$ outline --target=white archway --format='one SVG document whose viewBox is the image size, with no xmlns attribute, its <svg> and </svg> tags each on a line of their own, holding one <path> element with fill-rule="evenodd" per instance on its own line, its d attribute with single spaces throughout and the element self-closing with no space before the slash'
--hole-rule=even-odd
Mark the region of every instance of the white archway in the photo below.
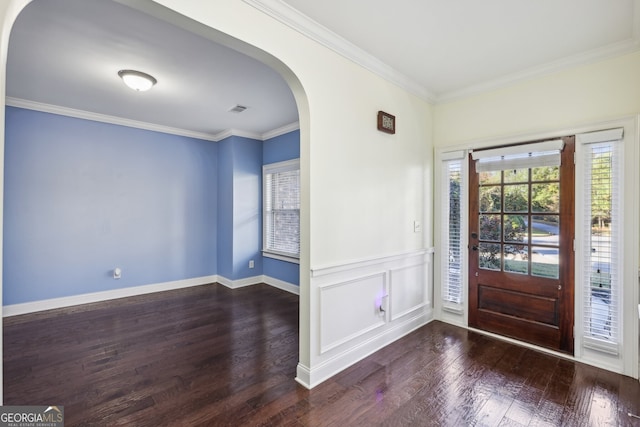
<svg viewBox="0 0 640 427">
<path fill-rule="evenodd" d="M 310 317 L 309 273 L 310 269 L 309 244 L 310 237 L 309 192 L 309 110 L 307 97 L 300 81 L 290 68 L 277 58 L 258 48 L 215 29 L 191 20 L 150 0 L 114 0 L 181 27 L 261 61 L 278 72 L 289 85 L 296 100 L 299 114 L 301 159 L 301 243 L 300 266 L 300 295 L 299 362 L 308 366 L 310 357 L 309 343 Z M 32 0 L 8 0 L 0 5 L 0 67 L 5 77 L 10 34 L 18 15 Z M 3 192 L 5 132 L 5 101 L 0 106 L 0 212 L 3 212 Z M 2 325 L 2 267 L 0 261 L 0 328 Z M 6 78 L 0 78 L 0 97 L 6 98 Z M 3 400 L 3 390 L 0 382 L 0 405 Z M 0 335 L 0 357 L 3 353 L 2 338 Z M 2 239 L 2 225 L 0 221 L 0 242 Z M 2 369 L 0 365 L 0 381 L 2 377 Z M 0 260 L 2 257 L 2 250 L 0 246 Z"/>
</svg>

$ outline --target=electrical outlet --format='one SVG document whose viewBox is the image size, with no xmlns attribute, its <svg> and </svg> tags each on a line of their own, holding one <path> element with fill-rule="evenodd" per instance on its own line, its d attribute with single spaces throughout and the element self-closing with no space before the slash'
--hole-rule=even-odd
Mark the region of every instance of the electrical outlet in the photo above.
<svg viewBox="0 0 640 427">
<path fill-rule="evenodd" d="M 252 269 L 254 268 L 254 260 L 250 260 L 249 263 L 249 268 Z"/>
</svg>

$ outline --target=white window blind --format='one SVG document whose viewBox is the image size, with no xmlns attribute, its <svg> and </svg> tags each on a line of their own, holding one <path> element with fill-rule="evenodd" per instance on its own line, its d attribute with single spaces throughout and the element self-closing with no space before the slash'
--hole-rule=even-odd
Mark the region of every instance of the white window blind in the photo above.
<svg viewBox="0 0 640 427">
<path fill-rule="evenodd" d="M 621 202 L 621 166 L 619 148 L 622 136 L 622 129 L 610 131 L 596 132 L 576 136 L 577 142 L 584 144 L 583 168 L 584 172 L 584 203 L 582 207 L 584 220 L 583 237 L 584 244 L 583 281 L 583 346 L 614 354 L 618 354 L 621 334 L 621 298 L 622 272 L 620 246 L 622 229 Z"/>
<path fill-rule="evenodd" d="M 462 203 L 461 191 L 462 163 L 461 159 L 443 161 L 444 186 L 442 205 L 443 209 L 443 240 L 444 245 L 443 264 L 442 297 L 443 301 L 458 304 L 462 304 L 462 253 L 461 249 Z"/>
<path fill-rule="evenodd" d="M 546 166 L 559 166 L 561 161 L 561 152 L 564 147 L 564 142 L 561 140 L 551 140 L 542 142 L 477 151 L 472 152 L 472 157 L 476 162 L 476 172 L 482 172 L 523 169 Z"/>
<path fill-rule="evenodd" d="M 263 166 L 263 202 L 264 206 L 263 213 L 263 250 L 266 254 L 273 254 L 285 257 L 299 258 L 300 246 L 300 179 L 299 160 L 295 160 L 267 165 Z"/>
</svg>

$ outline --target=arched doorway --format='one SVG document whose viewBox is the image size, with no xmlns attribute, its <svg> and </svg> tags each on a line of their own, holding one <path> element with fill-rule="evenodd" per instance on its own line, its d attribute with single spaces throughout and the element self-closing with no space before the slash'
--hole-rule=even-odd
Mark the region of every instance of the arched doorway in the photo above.
<svg viewBox="0 0 640 427">
<path fill-rule="evenodd" d="M 177 25 L 195 32 L 217 43 L 225 45 L 268 64 L 285 78 L 292 90 L 297 101 L 300 119 L 301 141 L 303 148 L 303 153 L 308 153 L 308 133 L 305 129 L 308 123 L 308 114 L 306 104 L 306 96 L 299 82 L 293 73 L 286 65 L 267 53 L 261 50 L 211 28 L 187 19 L 153 2 L 133 2 L 132 6 L 165 20 L 173 25 Z M 1 50 L 0 55 L 6 59 L 8 48 L 8 37 L 12 26 L 21 10 L 28 5 L 30 1 L 11 1 L 6 6 L 3 18 L 4 24 Z M 308 327 L 308 308 L 309 304 L 304 302 L 307 297 L 308 291 L 305 287 L 306 279 L 301 277 L 300 317 L 301 321 L 300 336 L 300 360 L 308 356 L 308 350 L 303 350 L 308 339 L 304 332 Z M 304 200 L 302 210 L 301 271 L 308 271 L 308 218 L 308 200 L 307 196 L 306 208 Z M 308 182 L 308 175 L 305 170 L 307 163 L 303 158 L 301 165 L 301 173 L 303 177 L 303 187 L 305 181 Z M 4 94 L 6 90 L 6 81 L 0 82 L 0 94 Z M 2 132 L 2 143 L 4 148 L 4 132 Z M 4 127 L 4 113 L 1 122 Z M 130 2 L 121 2 L 127 4 Z"/>
</svg>

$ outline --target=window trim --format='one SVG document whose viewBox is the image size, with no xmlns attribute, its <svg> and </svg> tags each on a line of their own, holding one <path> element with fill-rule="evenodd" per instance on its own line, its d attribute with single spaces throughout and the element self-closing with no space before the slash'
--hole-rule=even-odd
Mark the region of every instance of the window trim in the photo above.
<svg viewBox="0 0 640 427">
<path fill-rule="evenodd" d="M 270 249 L 266 247 L 267 241 L 267 218 L 266 175 L 269 174 L 298 170 L 300 170 L 300 158 L 273 163 L 262 165 L 262 239 L 262 256 L 287 262 L 298 264 L 300 263 L 300 253 L 296 254 Z"/>
</svg>

